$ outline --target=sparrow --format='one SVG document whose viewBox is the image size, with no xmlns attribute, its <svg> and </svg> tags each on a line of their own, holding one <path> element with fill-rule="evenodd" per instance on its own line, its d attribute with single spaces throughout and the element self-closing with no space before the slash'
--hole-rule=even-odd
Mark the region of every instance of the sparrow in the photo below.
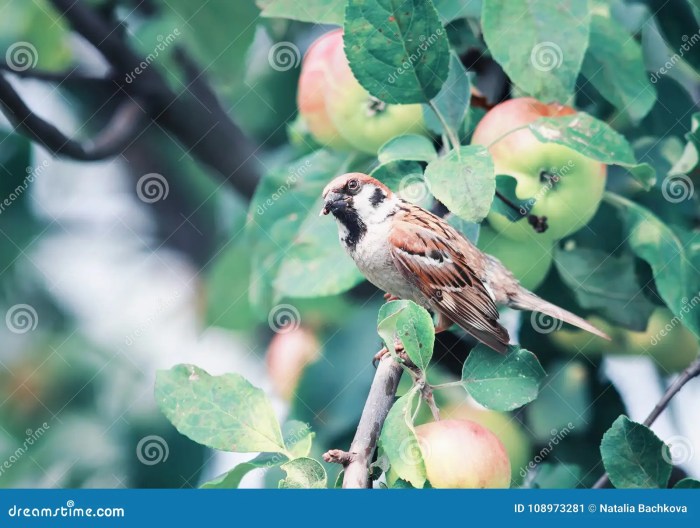
<svg viewBox="0 0 700 528">
<path fill-rule="evenodd" d="M 609 336 L 578 316 L 546 301 L 523 287 L 508 269 L 495 257 L 485 254 L 446 221 L 419 206 L 402 199 L 381 182 L 363 173 L 348 173 L 335 178 L 324 188 L 321 215 L 332 214 L 337 222 L 340 242 L 365 277 L 378 288 L 386 292 L 385 298 L 410 300 L 437 314 L 436 333 L 447 330 L 455 323 L 476 339 L 497 352 L 506 353 L 510 340 L 508 332 L 499 322 L 498 304 L 515 309 L 539 312 L 568 323 L 608 340 Z"/>
</svg>

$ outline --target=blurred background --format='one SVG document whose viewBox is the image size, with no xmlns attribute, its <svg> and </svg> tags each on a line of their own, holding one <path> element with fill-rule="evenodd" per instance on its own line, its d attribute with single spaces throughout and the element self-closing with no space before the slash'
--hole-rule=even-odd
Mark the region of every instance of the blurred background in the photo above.
<svg viewBox="0 0 700 528">
<path fill-rule="evenodd" d="M 374 372 L 370 360 L 381 344 L 374 330 L 382 296 L 365 282 L 343 293 L 306 299 L 287 297 L 264 309 L 255 299 L 268 280 L 254 256 L 248 208 L 256 180 L 316 148 L 297 123 L 295 97 L 301 57 L 312 41 L 329 27 L 259 15 L 266 1 L 108 0 L 80 1 L 74 9 L 90 14 L 114 31 L 110 35 L 147 60 L 133 77 L 115 77 L 111 63 L 59 13 L 59 0 L 0 0 L 0 47 L 3 77 L 35 114 L 90 150 L 104 129 L 118 129 L 132 107 L 144 104 L 131 89 L 139 83 L 164 81 L 188 106 L 181 110 L 163 103 L 159 119 L 142 124 L 113 156 L 94 161 L 55 156 L 0 117 L 0 207 L 0 487 L 195 487 L 252 455 L 215 453 L 181 436 L 159 412 L 152 396 L 156 370 L 191 362 L 214 374 L 240 372 L 272 397 L 280 416 L 308 422 L 316 433 L 315 453 L 349 445 Z M 540 334 L 523 324 L 520 341 L 539 356 L 550 376 L 539 400 L 514 415 L 484 414 L 510 448 L 516 484 L 526 480 L 519 470 L 540 454 L 539 486 L 590 485 L 602 473 L 597 449 L 603 432 L 620 412 L 642 422 L 674 374 L 697 354 L 697 340 L 675 342 L 664 354 L 648 355 L 649 334 L 640 348 L 616 349 L 617 355 L 589 354 L 572 333 Z M 631 126 L 582 78 L 575 105 L 612 122 L 633 141 L 639 159 L 667 171 L 682 150 L 700 94 L 698 74 L 684 62 L 654 83 L 660 96 L 641 126 Z M 641 44 L 647 72 L 656 72 L 675 52 L 659 32 L 659 25 L 689 11 L 697 32 L 696 10 L 677 0 L 661 13 L 650 2 L 602 1 Z M 511 96 L 509 80 L 484 50 L 478 29 L 479 2 L 462 2 L 463 9 L 447 30 L 482 92 L 492 104 Z M 675 439 L 678 475 L 700 476 L 700 427 L 697 415 L 700 383 L 689 383 L 653 428 L 663 440 Z M 446 379 L 459 370 L 468 348 L 463 336 L 452 334 L 439 337 L 437 352 Z M 484 413 L 461 393 L 443 395 L 444 405 L 457 415 Z M 678 215 L 697 223 L 697 200 L 691 200 L 681 209 L 653 210 L 668 219 Z M 258 486 L 280 479 L 273 470 L 249 473 L 243 485 Z M 539 294 L 561 290 L 561 279 L 553 266 Z M 270 59 L 277 43 L 287 43 L 288 63 Z M 505 313 L 511 332 L 518 335 L 519 316 Z M 565 429 L 564 438 L 552 449 L 551 439 Z"/>
</svg>

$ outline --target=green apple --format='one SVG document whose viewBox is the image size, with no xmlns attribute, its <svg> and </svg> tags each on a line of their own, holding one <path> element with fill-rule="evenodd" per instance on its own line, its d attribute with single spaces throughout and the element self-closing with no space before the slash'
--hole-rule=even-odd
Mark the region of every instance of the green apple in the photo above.
<svg viewBox="0 0 700 528">
<path fill-rule="evenodd" d="M 487 428 L 501 441 L 508 455 L 512 469 L 511 476 L 511 482 L 520 483 L 522 479 L 520 471 L 527 466 L 531 458 L 531 452 L 532 444 L 529 436 L 512 414 L 499 412 L 481 408 L 468 402 L 446 406 L 440 409 L 440 416 L 444 419 L 464 419 L 473 421 Z"/>
<path fill-rule="evenodd" d="M 544 104 L 532 98 L 515 98 L 502 103 L 490 110 L 479 123 L 473 134 L 472 143 L 488 147 L 493 159 L 496 174 L 510 175 L 517 180 L 516 195 L 520 200 L 535 199 L 534 205 L 529 207 L 529 214 L 547 217 L 548 230 L 536 235 L 543 240 L 555 241 L 575 232 L 587 224 L 596 212 L 603 196 L 606 180 L 606 166 L 564 146 L 538 141 L 532 132 L 526 128 L 515 130 L 543 117 L 554 117 L 575 114 L 574 108 L 558 104 Z M 525 219 L 513 223 L 503 215 L 492 210 L 488 217 L 493 228 L 514 239 L 522 239 L 526 232 L 535 232 Z"/>
<path fill-rule="evenodd" d="M 619 353 L 625 346 L 624 330 L 618 327 L 612 325 L 605 320 L 597 316 L 593 315 L 585 318 L 588 322 L 611 337 L 610 341 L 589 333 L 583 330 L 563 328 L 548 335 L 550 340 L 554 342 L 560 349 L 573 355 L 581 353 L 590 357 L 611 353 Z"/>
<path fill-rule="evenodd" d="M 511 479 L 511 467 L 507 452 L 499 439 L 487 428 L 475 422 L 467 420 L 451 420 L 447 419 L 420 425 L 415 428 L 429 481 L 434 488 L 509 488 Z"/>
<path fill-rule="evenodd" d="M 319 358 L 321 346 L 315 334 L 308 328 L 301 326 L 287 326 L 279 330 L 271 340 L 266 353 L 266 361 L 267 371 L 272 383 L 275 392 L 288 402 L 295 392 L 304 369 Z"/>
<path fill-rule="evenodd" d="M 545 279 L 553 262 L 552 243 L 548 240 L 542 240 L 534 230 L 522 233 L 522 237 L 515 239 L 495 230 L 486 224 L 482 224 L 479 233 L 477 246 L 484 252 L 497 258 L 507 269 L 511 271 L 524 287 L 530 290 L 536 289 Z M 505 226 L 505 230 L 513 229 L 513 226 Z"/>
</svg>

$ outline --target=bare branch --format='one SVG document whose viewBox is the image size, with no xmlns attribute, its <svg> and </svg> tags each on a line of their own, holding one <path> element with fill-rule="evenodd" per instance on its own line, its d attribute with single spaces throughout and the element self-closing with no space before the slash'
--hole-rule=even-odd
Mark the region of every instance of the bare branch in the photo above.
<svg viewBox="0 0 700 528">
<path fill-rule="evenodd" d="M 373 457 L 382 427 L 389 411 L 394 403 L 396 392 L 401 375 L 404 368 L 388 354 L 379 363 L 353 440 L 348 453 L 337 450 L 332 450 L 325 454 L 332 458 L 338 458 L 338 462 L 343 464 L 345 468 L 343 483 L 343 488 L 367 488 L 371 487 L 369 472 L 369 466 Z"/>
<path fill-rule="evenodd" d="M 662 397 L 643 423 L 647 427 L 651 426 L 659 416 L 667 407 L 670 403 L 673 397 L 693 378 L 700 376 L 700 356 L 680 374 L 668 388 Z M 606 487 L 609 483 L 609 478 L 607 473 L 603 474 L 592 487 L 592 489 L 600 489 Z"/>
<path fill-rule="evenodd" d="M 92 142 L 85 144 L 67 137 L 60 130 L 37 115 L 29 108 L 9 82 L 0 73 L 0 108 L 14 126 L 20 131 L 55 154 L 64 156 L 83 161 L 92 161 L 99 160 L 119 154 L 135 136 L 141 126 L 144 113 L 135 100 L 130 99 L 117 108 L 111 120 Z"/>
</svg>

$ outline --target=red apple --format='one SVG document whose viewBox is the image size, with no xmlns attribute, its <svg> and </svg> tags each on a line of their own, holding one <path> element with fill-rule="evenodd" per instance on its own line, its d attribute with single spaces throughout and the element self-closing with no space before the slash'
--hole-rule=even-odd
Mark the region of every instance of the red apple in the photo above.
<svg viewBox="0 0 700 528">
<path fill-rule="evenodd" d="M 417 426 L 415 430 L 418 437 L 429 482 L 434 488 L 508 488 L 511 480 L 511 468 L 508 455 L 501 441 L 488 429 L 472 421 L 466 420 L 441 420 Z"/>
</svg>

